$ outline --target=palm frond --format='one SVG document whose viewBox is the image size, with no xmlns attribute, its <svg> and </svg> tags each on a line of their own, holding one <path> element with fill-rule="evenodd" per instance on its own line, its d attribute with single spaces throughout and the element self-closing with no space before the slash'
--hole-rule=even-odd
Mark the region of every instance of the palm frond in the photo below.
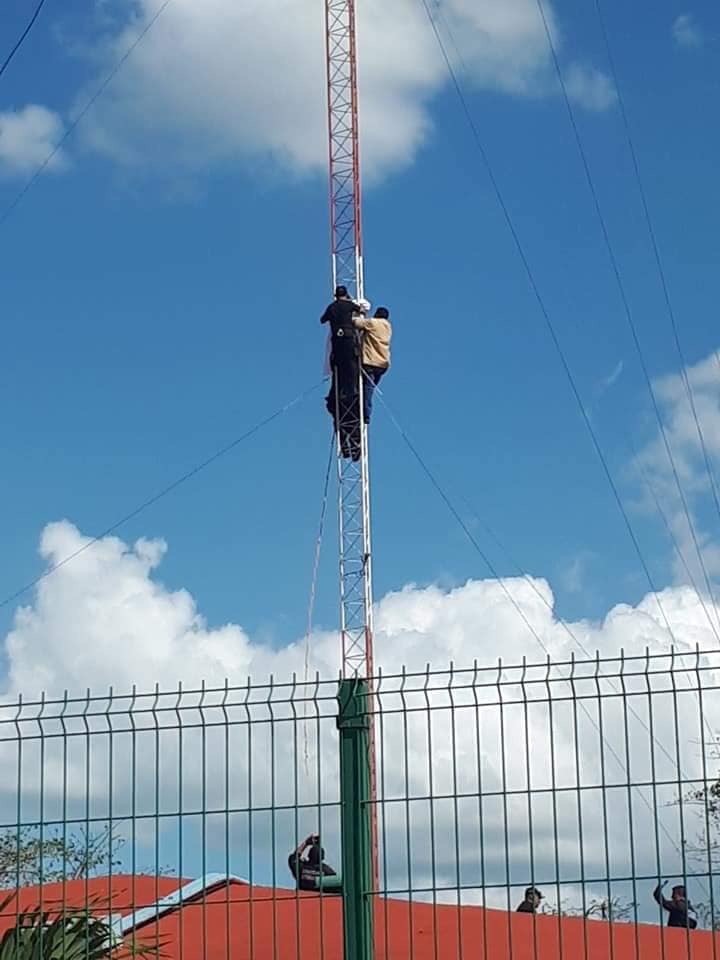
<svg viewBox="0 0 720 960">
<path fill-rule="evenodd" d="M 162 949 L 167 942 L 149 944 L 136 942 L 130 945 L 117 936 L 108 922 L 93 916 L 87 909 L 63 907 L 60 913 L 51 913 L 38 909 L 30 909 L 17 914 L 14 926 L 6 930 L 0 939 L 0 960 L 106 960 L 115 951 L 141 958 L 163 958 Z M 0 915 L 15 896 L 15 892 L 0 903 Z"/>
</svg>

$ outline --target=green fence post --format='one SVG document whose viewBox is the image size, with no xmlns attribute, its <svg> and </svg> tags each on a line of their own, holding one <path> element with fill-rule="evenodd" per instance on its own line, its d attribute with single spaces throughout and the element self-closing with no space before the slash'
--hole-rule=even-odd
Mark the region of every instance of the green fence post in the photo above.
<svg viewBox="0 0 720 960">
<path fill-rule="evenodd" d="M 363 679 L 349 679 L 340 681 L 338 696 L 338 715 L 337 722 L 340 744 L 340 786 L 344 928 L 344 960 L 373 960 L 373 922 L 371 896 L 372 874 L 369 747 L 368 684 Z"/>
</svg>

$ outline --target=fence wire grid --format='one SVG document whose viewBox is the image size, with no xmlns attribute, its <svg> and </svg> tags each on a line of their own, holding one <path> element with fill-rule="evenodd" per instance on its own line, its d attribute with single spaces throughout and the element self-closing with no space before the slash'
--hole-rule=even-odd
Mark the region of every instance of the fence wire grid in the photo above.
<svg viewBox="0 0 720 960">
<path fill-rule="evenodd" d="M 444 960 L 452 958 L 718 957 L 720 937 L 718 870 L 720 866 L 720 656 L 720 650 L 454 668 L 373 677 L 359 708 L 375 731 L 377 797 L 356 797 L 358 812 L 377 817 L 380 881 L 361 892 L 373 904 L 373 956 Z M 297 680 L 166 690 L 90 693 L 0 703 L 0 756 L 4 773 L 0 796 L 0 934 L 20 951 L 25 937 L 37 935 L 41 956 L 87 957 L 124 953 L 173 957 L 232 958 L 338 957 L 358 952 L 343 933 L 343 897 L 329 886 L 322 892 L 300 890 L 290 868 L 302 840 L 318 833 L 325 860 L 344 881 L 341 811 L 348 799 L 339 768 L 338 679 Z M 685 921 L 677 930 L 666 926 L 677 915 L 670 888 L 685 887 Z M 79 923 L 89 930 L 74 955 L 67 945 Z M 61 925 L 62 949 L 52 940 L 55 920 Z"/>
</svg>

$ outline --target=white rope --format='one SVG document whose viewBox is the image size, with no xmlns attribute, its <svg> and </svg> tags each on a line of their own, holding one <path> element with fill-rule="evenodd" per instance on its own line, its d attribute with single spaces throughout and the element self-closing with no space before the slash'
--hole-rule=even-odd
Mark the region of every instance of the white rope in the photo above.
<svg viewBox="0 0 720 960">
<path fill-rule="evenodd" d="M 314 614 L 321 550 L 327 507 L 330 476 L 332 468 L 335 439 L 334 430 L 331 436 L 331 441 L 324 483 L 318 532 L 316 540 L 311 584 L 308 607 L 307 626 L 304 644 L 304 669 L 303 682 L 304 686 L 303 707 L 303 758 L 305 775 L 309 778 L 309 748 L 307 714 L 307 689 L 309 681 L 310 656 Z"/>
</svg>

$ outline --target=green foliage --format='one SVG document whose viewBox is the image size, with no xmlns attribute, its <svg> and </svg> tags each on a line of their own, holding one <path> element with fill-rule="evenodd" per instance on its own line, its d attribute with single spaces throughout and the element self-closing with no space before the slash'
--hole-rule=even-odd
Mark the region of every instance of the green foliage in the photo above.
<svg viewBox="0 0 720 960">
<path fill-rule="evenodd" d="M 41 833 L 37 827 L 22 827 L 18 830 L 8 830 L 0 834 L 0 887 L 5 888 L 37 885 L 42 882 L 46 883 L 84 878 L 100 872 L 107 874 L 118 869 L 121 864 L 118 854 L 125 840 L 113 834 L 109 827 L 94 833 L 81 829 L 77 832 L 64 834 L 59 828 L 47 829 Z"/>
<path fill-rule="evenodd" d="M 698 808 L 701 825 L 701 831 L 695 843 L 687 845 L 687 851 L 690 857 L 706 866 L 709 860 L 712 872 L 720 870 L 720 776 L 715 781 L 700 788 L 690 790 L 683 798 L 684 803 Z M 720 740 L 708 750 L 710 759 L 714 761 L 720 760 Z"/>
<path fill-rule="evenodd" d="M 56 915 L 37 909 L 15 914 L 15 924 L 7 929 L 0 939 L 0 960 L 102 960 L 109 957 L 114 950 L 119 950 L 131 956 L 145 958 L 159 958 L 163 956 L 161 944 L 125 943 L 114 934 L 107 920 L 94 917 L 89 910 L 66 907 Z M 1 916 L 17 895 L 13 893 L 0 904 Z M 101 910 L 101 902 L 95 901 L 93 905 Z"/>
<path fill-rule="evenodd" d="M 106 923 L 81 913 L 71 913 L 51 919 L 46 913 L 31 912 L 18 915 L 16 925 L 7 930 L 0 941 L 0 960 L 98 960 L 109 955 L 112 944 L 112 932 Z"/>
</svg>

